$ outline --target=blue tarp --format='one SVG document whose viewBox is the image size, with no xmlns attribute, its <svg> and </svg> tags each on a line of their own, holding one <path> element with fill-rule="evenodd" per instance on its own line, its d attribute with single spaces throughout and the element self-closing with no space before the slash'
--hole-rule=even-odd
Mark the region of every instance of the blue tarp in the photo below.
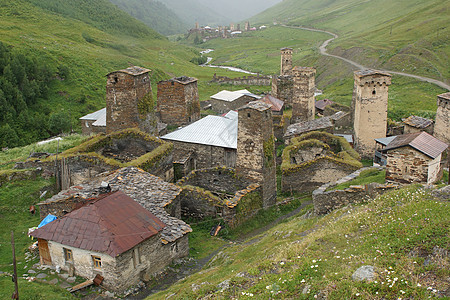
<svg viewBox="0 0 450 300">
<path fill-rule="evenodd" d="M 51 214 L 48 214 L 41 222 L 38 226 L 38 228 L 39 228 L 57 219 L 57 217 Z"/>
</svg>

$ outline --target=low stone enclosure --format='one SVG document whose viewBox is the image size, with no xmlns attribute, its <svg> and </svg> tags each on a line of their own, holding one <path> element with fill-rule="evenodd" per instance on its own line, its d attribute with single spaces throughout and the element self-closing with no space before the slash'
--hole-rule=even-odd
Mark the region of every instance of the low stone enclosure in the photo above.
<svg viewBox="0 0 450 300">
<path fill-rule="evenodd" d="M 317 215 L 321 215 L 326 214 L 336 209 L 349 204 L 354 204 L 361 203 L 368 200 L 373 199 L 387 191 L 398 188 L 398 185 L 390 184 L 386 184 L 372 183 L 364 186 L 360 185 L 352 186 L 343 190 L 337 190 L 332 188 L 340 184 L 353 180 L 361 174 L 364 170 L 373 169 L 383 169 L 380 167 L 368 167 L 366 168 L 362 168 L 342 178 L 335 182 L 327 183 L 315 190 L 312 195 L 314 207 L 314 213 Z"/>
<path fill-rule="evenodd" d="M 68 169 L 69 185 L 75 185 L 86 181 L 101 173 L 114 170 L 125 167 L 132 166 L 138 167 L 169 182 L 173 180 L 173 145 L 164 141 L 142 132 L 137 129 L 133 128 L 112 133 L 108 135 L 102 134 L 92 137 L 82 144 L 57 155 L 53 155 L 41 160 L 32 159 L 18 165 L 18 168 L 32 168 L 41 167 L 47 172 L 55 174 L 62 160 Z M 54 160 L 58 160 L 58 165 Z"/>
<path fill-rule="evenodd" d="M 282 162 L 281 169 L 282 177 L 281 182 L 282 192 L 311 192 L 325 183 L 333 182 L 355 171 L 362 167 L 359 155 L 344 138 L 325 132 L 314 131 L 291 139 L 290 145 L 285 148 L 282 155 Z"/>
<path fill-rule="evenodd" d="M 181 212 L 183 219 L 223 218 L 227 225 L 231 227 L 235 227 L 254 215 L 257 211 L 263 207 L 263 203 L 259 184 L 251 184 L 241 177 L 237 176 L 234 169 L 222 167 L 194 170 L 187 176 L 178 181 L 177 184 L 182 188 L 181 197 Z"/>
</svg>

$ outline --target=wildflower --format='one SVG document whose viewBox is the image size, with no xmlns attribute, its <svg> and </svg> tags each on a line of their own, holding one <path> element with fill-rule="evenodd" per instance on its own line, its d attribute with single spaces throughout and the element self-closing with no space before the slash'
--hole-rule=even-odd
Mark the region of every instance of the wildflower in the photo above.
<svg viewBox="0 0 450 300">
<path fill-rule="evenodd" d="M 418 285 L 416 286 L 421 287 L 421 284 L 419 283 L 416 284 Z"/>
</svg>

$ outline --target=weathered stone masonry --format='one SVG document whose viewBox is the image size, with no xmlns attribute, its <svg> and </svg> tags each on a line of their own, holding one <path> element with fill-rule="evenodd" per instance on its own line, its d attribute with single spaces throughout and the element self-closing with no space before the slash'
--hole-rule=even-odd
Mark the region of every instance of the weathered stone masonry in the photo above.
<svg viewBox="0 0 450 300">
<path fill-rule="evenodd" d="M 303 121 L 312 121 L 315 117 L 315 99 L 314 95 L 315 91 L 315 78 L 316 70 L 311 67 L 295 67 L 293 71 L 294 89 L 292 103 L 292 119 L 294 122 Z"/>
<path fill-rule="evenodd" d="M 450 145 L 450 92 L 448 92 L 437 96 L 437 104 L 438 106 L 436 116 L 436 120 L 434 129 L 434 133 L 435 137 L 444 142 Z"/>
</svg>

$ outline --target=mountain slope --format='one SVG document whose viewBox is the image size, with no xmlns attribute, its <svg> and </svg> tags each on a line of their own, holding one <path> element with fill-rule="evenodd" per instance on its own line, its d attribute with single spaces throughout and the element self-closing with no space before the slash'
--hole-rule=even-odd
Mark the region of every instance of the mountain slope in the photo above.
<svg viewBox="0 0 450 300">
<path fill-rule="evenodd" d="M 396 1 L 382 0 L 362 1 L 354 0 L 286 0 L 252 18 L 252 22 L 265 23 L 275 20 L 291 25 L 298 25 L 325 29 L 339 34 L 340 38 L 333 42 L 329 47 L 337 54 L 343 54 L 373 67 L 384 68 L 392 68 L 396 70 L 410 72 L 447 81 L 450 76 L 448 65 L 448 56 L 450 52 L 448 18 L 448 1 L 440 0 L 419 1 L 415 0 L 400 0 Z"/>
<path fill-rule="evenodd" d="M 169 35 L 186 32 L 189 28 L 189 25 L 181 20 L 174 12 L 168 9 L 166 5 L 161 2 L 154 0 L 109 0 L 123 10 L 127 12 L 135 18 L 141 21 L 161 34 L 165 35 Z"/>
<path fill-rule="evenodd" d="M 195 26 L 195 22 L 199 22 L 200 26 L 208 25 L 212 26 L 221 25 L 226 25 L 231 19 L 225 16 L 220 12 L 214 10 L 204 5 L 198 0 L 165 0 L 164 2 L 168 8 L 174 12 L 185 22 L 189 24 L 191 28 Z"/>
</svg>

